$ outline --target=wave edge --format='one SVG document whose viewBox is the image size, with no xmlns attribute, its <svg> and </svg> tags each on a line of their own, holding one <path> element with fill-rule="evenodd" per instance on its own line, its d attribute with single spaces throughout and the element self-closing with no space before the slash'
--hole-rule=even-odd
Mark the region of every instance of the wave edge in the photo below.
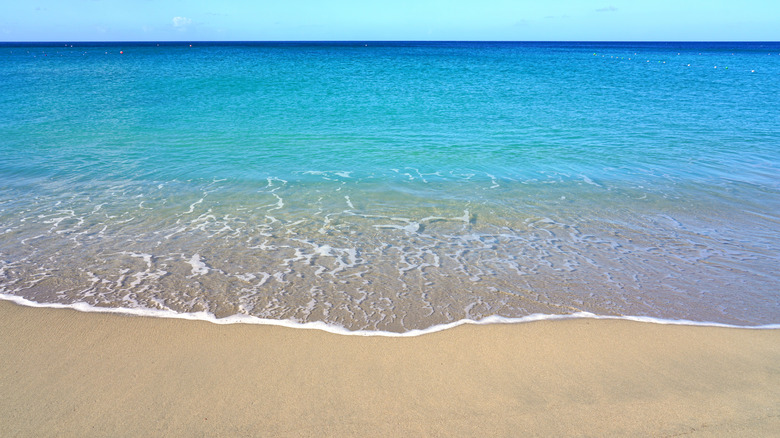
<svg viewBox="0 0 780 438">
<path fill-rule="evenodd" d="M 238 324 L 267 325 L 297 329 L 318 330 L 338 335 L 372 337 L 415 337 L 438 332 L 464 325 L 515 324 L 549 320 L 581 319 L 610 320 L 622 320 L 667 325 L 678 325 L 763 330 L 780 329 L 780 323 L 754 326 L 744 326 L 712 322 L 667 319 L 643 316 L 616 315 L 599 315 L 588 312 L 577 312 L 570 314 L 534 314 L 514 318 L 492 315 L 479 320 L 463 319 L 444 324 L 439 324 L 423 329 L 415 329 L 404 332 L 394 332 L 375 330 L 349 330 L 343 327 L 318 321 L 304 323 L 290 320 L 280 320 L 261 318 L 248 315 L 235 315 L 219 318 L 208 312 L 179 313 L 169 310 L 118 307 L 114 308 L 97 307 L 81 302 L 69 304 L 57 303 L 41 303 L 13 295 L 0 293 L 0 300 L 9 301 L 21 306 L 38 308 L 69 309 L 87 313 L 104 313 L 121 314 L 134 316 L 203 321 L 219 325 Z"/>
</svg>

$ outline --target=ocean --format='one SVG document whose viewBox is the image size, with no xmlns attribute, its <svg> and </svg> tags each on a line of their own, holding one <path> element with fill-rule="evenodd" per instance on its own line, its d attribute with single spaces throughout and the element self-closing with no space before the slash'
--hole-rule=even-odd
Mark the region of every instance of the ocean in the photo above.
<svg viewBox="0 0 780 438">
<path fill-rule="evenodd" d="M 780 56 L 780 43 L 492 43 L 488 42 L 64 43 L 0 43 L 0 297 L 25 304 L 236 322 L 270 323 L 362 334 L 419 333 L 464 322 L 503 322 L 579 315 L 744 326 L 780 324 Z"/>
</svg>

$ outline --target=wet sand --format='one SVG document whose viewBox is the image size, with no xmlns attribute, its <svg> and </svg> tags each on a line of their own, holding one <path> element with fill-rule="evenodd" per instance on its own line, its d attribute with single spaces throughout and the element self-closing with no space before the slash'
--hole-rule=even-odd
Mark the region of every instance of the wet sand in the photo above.
<svg viewBox="0 0 780 438">
<path fill-rule="evenodd" d="M 17 436 L 621 436 L 773 436 L 780 428 L 780 330 L 756 330 L 664 325 L 613 320 L 563 320 L 510 325 L 466 326 L 413 338 L 341 336 L 318 331 L 254 325 L 217 325 L 205 322 L 84 313 L 69 310 L 28 308 L 0 301 L 0 436 Z"/>
</svg>

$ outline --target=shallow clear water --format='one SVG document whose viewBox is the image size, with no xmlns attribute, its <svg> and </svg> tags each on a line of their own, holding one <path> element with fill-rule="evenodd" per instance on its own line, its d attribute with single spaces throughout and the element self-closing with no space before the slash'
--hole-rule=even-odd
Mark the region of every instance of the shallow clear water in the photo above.
<svg viewBox="0 0 780 438">
<path fill-rule="evenodd" d="M 585 312 L 752 325 L 780 323 L 780 127 L 780 45 L 773 43 L 435 43 L 95 44 L 0 45 L 0 271 L 0 292 L 42 303 L 87 303 L 94 306 L 163 309 L 182 313 L 206 311 L 220 317 L 237 314 L 302 322 L 320 321 L 352 330 L 408 331 L 463 319 Z"/>
</svg>

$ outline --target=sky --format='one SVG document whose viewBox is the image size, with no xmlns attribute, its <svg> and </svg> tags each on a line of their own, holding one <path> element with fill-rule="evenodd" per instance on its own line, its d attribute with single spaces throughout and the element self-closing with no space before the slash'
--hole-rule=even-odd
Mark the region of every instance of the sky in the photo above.
<svg viewBox="0 0 780 438">
<path fill-rule="evenodd" d="M 0 41 L 360 41 L 393 40 L 570 41 L 780 41 L 780 0 L 557 0 L 536 1 L 526 0 L 255 0 L 194 1 L 190 0 L 5 0 L 0 3 Z"/>
</svg>

